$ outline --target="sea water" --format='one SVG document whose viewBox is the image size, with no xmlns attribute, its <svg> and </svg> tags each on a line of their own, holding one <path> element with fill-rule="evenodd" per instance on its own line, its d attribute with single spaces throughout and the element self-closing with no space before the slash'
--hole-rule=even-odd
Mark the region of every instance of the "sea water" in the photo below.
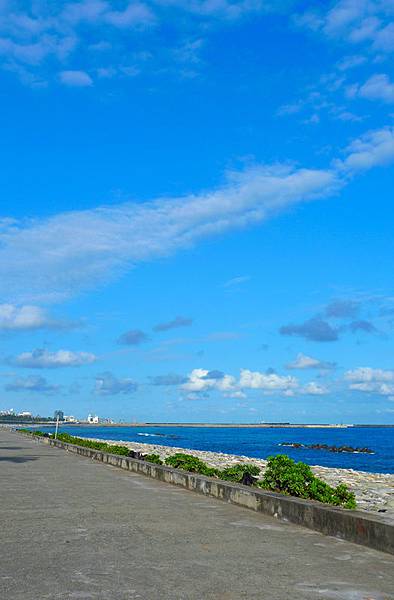
<svg viewBox="0 0 394 600">
<path fill-rule="evenodd" d="M 394 428 L 376 427 L 328 428 L 263 428 L 179 427 L 175 426 L 165 427 L 90 426 L 61 424 L 60 430 L 76 436 L 122 441 L 139 442 L 204 451 L 219 452 L 265 459 L 269 456 L 277 454 L 285 454 L 298 461 L 302 461 L 312 465 L 343 468 L 372 472 L 394 473 Z M 316 450 L 305 448 L 282 447 L 281 443 L 324 444 L 335 446 L 368 447 L 374 454 L 354 453 L 334 453 L 327 450 Z M 45 428 L 47 432 L 55 428 Z"/>
</svg>

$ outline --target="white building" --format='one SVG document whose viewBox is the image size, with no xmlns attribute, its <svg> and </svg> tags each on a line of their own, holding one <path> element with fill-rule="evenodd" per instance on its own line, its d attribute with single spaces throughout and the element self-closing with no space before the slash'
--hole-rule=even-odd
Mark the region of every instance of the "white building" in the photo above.
<svg viewBox="0 0 394 600">
<path fill-rule="evenodd" d="M 17 416 L 22 417 L 31 417 L 32 415 L 32 413 L 28 411 L 21 411 L 23 412 L 19 412 Z"/>
<path fill-rule="evenodd" d="M 93 424 L 98 424 L 99 422 L 99 417 L 97 415 L 93 415 L 89 414 L 87 418 L 87 422 Z"/>
<path fill-rule="evenodd" d="M 78 421 L 74 416 L 70 415 L 69 416 L 65 415 L 64 418 L 64 422 L 75 423 L 79 422 Z"/>
</svg>

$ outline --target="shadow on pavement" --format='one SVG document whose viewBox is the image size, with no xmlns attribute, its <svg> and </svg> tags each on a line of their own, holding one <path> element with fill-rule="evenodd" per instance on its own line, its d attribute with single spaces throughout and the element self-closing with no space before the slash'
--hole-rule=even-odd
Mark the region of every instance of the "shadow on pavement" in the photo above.
<svg viewBox="0 0 394 600">
<path fill-rule="evenodd" d="M 4 457 L 0 457 L 0 462 L 5 462 L 22 463 L 36 460 L 40 457 L 29 456 L 31 457 L 25 456 L 12 456 L 6 457 L 8 456 L 2 456 Z"/>
</svg>

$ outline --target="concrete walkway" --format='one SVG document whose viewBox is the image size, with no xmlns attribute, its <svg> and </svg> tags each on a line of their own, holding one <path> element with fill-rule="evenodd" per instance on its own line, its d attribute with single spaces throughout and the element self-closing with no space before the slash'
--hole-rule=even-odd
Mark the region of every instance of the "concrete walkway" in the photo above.
<svg viewBox="0 0 394 600">
<path fill-rule="evenodd" d="M 177 488 L 173 486 L 120 470 L 42 444 L 0 429 L 0 600 L 198 600 L 394 600 L 394 559 L 389 555 L 320 535 L 314 532 Z"/>
</svg>

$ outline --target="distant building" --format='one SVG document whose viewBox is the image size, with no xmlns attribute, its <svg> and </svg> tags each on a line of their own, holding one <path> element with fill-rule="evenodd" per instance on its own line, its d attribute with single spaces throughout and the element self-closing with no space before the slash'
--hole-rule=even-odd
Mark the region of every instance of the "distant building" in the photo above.
<svg viewBox="0 0 394 600">
<path fill-rule="evenodd" d="M 73 423 L 77 423 L 78 421 L 74 416 L 70 415 L 64 415 L 64 422 Z"/>
<path fill-rule="evenodd" d="M 97 415 L 93 415 L 89 414 L 87 418 L 87 422 L 91 424 L 98 424 L 100 421 L 98 416 Z"/>
<path fill-rule="evenodd" d="M 17 416 L 22 417 L 32 417 L 32 413 L 28 411 L 21 411 L 23 412 L 19 412 Z"/>
</svg>

